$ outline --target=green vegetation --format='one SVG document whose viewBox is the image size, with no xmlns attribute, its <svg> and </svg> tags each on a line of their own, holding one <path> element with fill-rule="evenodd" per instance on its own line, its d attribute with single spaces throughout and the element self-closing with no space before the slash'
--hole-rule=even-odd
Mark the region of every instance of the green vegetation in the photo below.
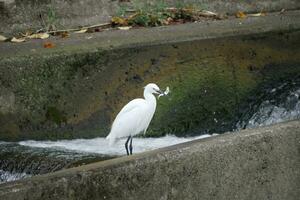
<svg viewBox="0 0 300 200">
<path fill-rule="evenodd" d="M 137 1 L 133 1 L 132 4 L 134 6 L 130 7 L 125 5 L 121 5 L 117 13 L 116 17 L 111 18 L 114 25 L 123 26 L 157 26 L 166 25 L 174 23 L 183 23 L 187 21 L 194 21 L 198 19 L 198 14 L 199 8 L 191 5 L 186 5 L 180 2 L 176 3 L 176 7 L 168 7 L 165 1 L 156 1 L 155 3 L 151 2 Z"/>
<path fill-rule="evenodd" d="M 42 15 L 41 18 L 44 28 L 46 31 L 55 30 L 58 28 L 58 17 L 56 12 L 54 8 L 50 6 L 49 6 L 46 11 L 46 16 L 45 14 L 46 18 L 44 22 L 44 19 Z"/>
</svg>

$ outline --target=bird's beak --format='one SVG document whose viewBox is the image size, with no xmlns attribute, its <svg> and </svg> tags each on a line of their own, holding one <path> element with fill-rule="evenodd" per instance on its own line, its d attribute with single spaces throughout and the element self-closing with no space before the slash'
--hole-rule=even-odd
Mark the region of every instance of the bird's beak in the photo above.
<svg viewBox="0 0 300 200">
<path fill-rule="evenodd" d="M 156 94 L 163 94 L 164 92 L 159 89 L 160 90 L 155 90 L 156 92 Z"/>
</svg>

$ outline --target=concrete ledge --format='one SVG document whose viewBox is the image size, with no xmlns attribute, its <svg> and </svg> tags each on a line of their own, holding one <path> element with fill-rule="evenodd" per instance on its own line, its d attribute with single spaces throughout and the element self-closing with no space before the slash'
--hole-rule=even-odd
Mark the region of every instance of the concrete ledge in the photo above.
<svg viewBox="0 0 300 200">
<path fill-rule="evenodd" d="M 0 33 L 9 34 L 39 29 L 45 26 L 53 25 L 60 28 L 65 27 L 72 27 L 81 26 L 106 22 L 120 10 L 120 6 L 128 5 L 129 7 L 137 4 L 161 2 L 161 0 L 148 0 L 141 3 L 141 1 L 122 2 L 115 0 L 43 0 L 36 1 L 36 0 L 19 1 L 13 0 L 0 0 Z M 274 11 L 280 11 L 281 9 L 292 10 L 300 8 L 300 3 L 296 0 L 270 0 L 250 1 L 220 0 L 185 0 L 184 5 L 192 5 L 212 11 L 220 13 L 227 13 L 232 14 L 238 11 L 251 12 L 259 12 L 263 10 L 267 12 Z M 168 0 L 164 2 L 169 6 L 175 6 L 182 2 L 177 0 Z"/>
<path fill-rule="evenodd" d="M 52 37 L 46 40 L 54 43 L 56 47 L 52 49 L 47 49 L 43 48 L 43 41 L 39 40 L 33 40 L 23 43 L 14 44 L 10 43 L 2 43 L 0 46 L 0 58 L 21 56 L 40 55 L 46 56 L 54 53 L 58 55 L 79 52 L 90 52 L 128 48 L 151 46 L 201 40 L 230 37 L 234 37 L 246 35 L 253 35 L 266 33 L 270 34 L 274 32 L 285 32 L 300 31 L 300 10 L 295 10 L 293 11 L 289 11 L 282 14 L 278 12 L 269 14 L 263 17 L 252 17 L 245 19 L 230 19 L 218 21 L 211 21 L 204 23 L 190 23 L 178 25 L 136 29 L 128 31 L 107 31 L 98 33 L 78 35 L 74 34 L 70 38 L 60 39 L 57 37 Z"/>
<path fill-rule="evenodd" d="M 299 186 L 300 182 L 300 121 L 293 121 L 268 127 L 226 134 L 211 138 L 186 143 L 158 150 L 97 163 L 11 183 L 0 185 L 0 199 L 10 200 L 33 199 L 95 199 L 180 199 L 236 199 L 240 200 L 249 199 L 295 200 L 299 198 L 300 194 Z"/>
</svg>

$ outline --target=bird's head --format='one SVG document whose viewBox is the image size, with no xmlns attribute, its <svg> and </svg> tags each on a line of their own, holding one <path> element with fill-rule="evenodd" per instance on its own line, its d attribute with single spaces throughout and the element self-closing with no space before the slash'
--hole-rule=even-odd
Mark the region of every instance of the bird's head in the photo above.
<svg viewBox="0 0 300 200">
<path fill-rule="evenodd" d="M 153 83 L 151 83 L 147 84 L 144 88 L 144 91 L 148 93 L 155 94 L 161 94 L 163 93 L 157 85 Z"/>
</svg>

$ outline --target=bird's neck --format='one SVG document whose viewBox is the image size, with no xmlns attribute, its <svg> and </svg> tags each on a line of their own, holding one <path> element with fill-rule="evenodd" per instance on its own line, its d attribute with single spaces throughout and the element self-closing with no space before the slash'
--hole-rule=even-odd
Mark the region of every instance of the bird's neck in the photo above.
<svg viewBox="0 0 300 200">
<path fill-rule="evenodd" d="M 144 92 L 144 97 L 146 101 L 154 104 L 155 106 L 156 104 L 156 100 L 155 96 L 151 93 L 147 92 Z"/>
</svg>

